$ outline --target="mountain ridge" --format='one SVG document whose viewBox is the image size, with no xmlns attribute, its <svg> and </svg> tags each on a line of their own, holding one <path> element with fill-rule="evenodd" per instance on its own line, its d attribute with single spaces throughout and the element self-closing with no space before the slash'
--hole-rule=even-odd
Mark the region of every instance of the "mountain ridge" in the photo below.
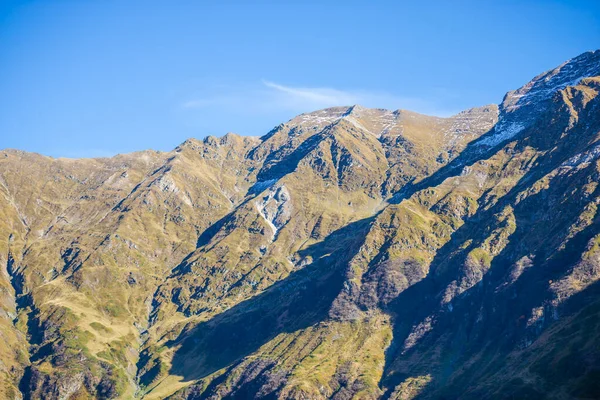
<svg viewBox="0 0 600 400">
<path fill-rule="evenodd" d="M 600 50 L 580 55 L 506 95 L 502 104 L 472 108 L 446 118 L 424 116 L 410 111 L 339 107 L 301 114 L 258 138 L 235 135 L 186 140 L 170 152 L 145 151 L 95 159 L 57 159 L 16 150 L 0 150 L 1 234 L 0 259 L 0 333 L 11 346 L 0 350 L 0 395 L 9 398 L 393 398 L 486 398 L 513 397 L 585 398 L 600 393 L 595 383 L 600 357 L 595 327 L 600 326 L 597 290 L 600 268 L 598 206 Z"/>
</svg>

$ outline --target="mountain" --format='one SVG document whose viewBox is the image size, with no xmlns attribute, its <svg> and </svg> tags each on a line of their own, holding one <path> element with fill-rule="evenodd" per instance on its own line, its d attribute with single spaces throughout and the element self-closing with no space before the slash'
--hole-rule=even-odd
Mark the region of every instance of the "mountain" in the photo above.
<svg viewBox="0 0 600 400">
<path fill-rule="evenodd" d="M 0 151 L 0 375 L 0 399 L 50 399 L 133 398 L 156 399 L 413 399 L 471 399 L 514 398 L 588 399 L 600 397 L 600 177 L 600 50 L 580 55 L 507 94 L 501 104 L 471 109 L 445 119 L 402 110 L 392 111 L 355 106 L 331 108 L 300 115 L 258 138 L 229 135 L 188 140 L 170 152 L 147 151 L 98 159 L 56 159 L 17 150 Z"/>
</svg>

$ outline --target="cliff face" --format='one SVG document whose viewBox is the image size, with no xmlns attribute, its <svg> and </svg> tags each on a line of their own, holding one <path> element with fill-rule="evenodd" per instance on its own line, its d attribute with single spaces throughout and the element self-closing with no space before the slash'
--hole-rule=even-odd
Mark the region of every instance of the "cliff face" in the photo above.
<svg viewBox="0 0 600 400">
<path fill-rule="evenodd" d="M 139 152 L 107 159 L 67 160 L 10 150 L 0 151 L 0 336 L 0 398 L 166 398 L 185 399 L 208 398 L 457 398 L 593 398 L 600 395 L 599 301 L 597 280 L 600 276 L 599 176 L 600 172 L 600 51 L 584 53 L 505 96 L 503 104 L 472 109 L 444 119 L 410 112 L 348 107 L 332 108 L 298 116 L 258 139 L 229 135 L 187 141 L 171 152 Z"/>
</svg>

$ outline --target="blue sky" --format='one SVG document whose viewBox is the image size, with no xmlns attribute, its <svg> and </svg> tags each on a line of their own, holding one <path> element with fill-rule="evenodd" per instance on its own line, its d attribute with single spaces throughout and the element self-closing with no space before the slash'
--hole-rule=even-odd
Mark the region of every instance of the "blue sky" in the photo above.
<svg viewBox="0 0 600 400">
<path fill-rule="evenodd" d="M 78 157 L 103 156 L 143 149 L 170 150 L 189 137 L 220 136 L 230 131 L 247 135 L 261 135 L 297 114 L 329 106 L 358 104 L 392 109 L 405 108 L 429 114 L 448 115 L 469 107 L 500 102 L 505 92 L 526 83 L 531 77 L 585 51 L 600 48 L 600 1 L 469 1 L 387 2 L 319 1 L 291 2 L 259 1 L 255 2 L 63 0 L 29 1 L 1 0 L 0 5 L 0 148 L 17 148 L 55 156 Z"/>
</svg>

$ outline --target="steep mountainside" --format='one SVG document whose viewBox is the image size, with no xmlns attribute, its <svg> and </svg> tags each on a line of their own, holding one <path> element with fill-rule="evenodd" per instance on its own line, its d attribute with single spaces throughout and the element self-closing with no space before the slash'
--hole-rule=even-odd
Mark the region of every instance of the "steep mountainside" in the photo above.
<svg viewBox="0 0 600 400">
<path fill-rule="evenodd" d="M 600 200 L 600 50 L 582 54 L 507 94 L 501 104 L 471 109 L 449 118 L 431 117 L 404 110 L 390 111 L 357 106 L 332 108 L 300 115 L 259 138 L 228 134 L 221 138 L 190 139 L 169 153 L 147 151 L 103 159 L 56 159 L 10 149 L 0 153 L 0 399 L 45 399 L 132 398 L 157 399 L 286 398 L 301 399 L 600 398 L 600 214 L 596 213 Z"/>
</svg>

